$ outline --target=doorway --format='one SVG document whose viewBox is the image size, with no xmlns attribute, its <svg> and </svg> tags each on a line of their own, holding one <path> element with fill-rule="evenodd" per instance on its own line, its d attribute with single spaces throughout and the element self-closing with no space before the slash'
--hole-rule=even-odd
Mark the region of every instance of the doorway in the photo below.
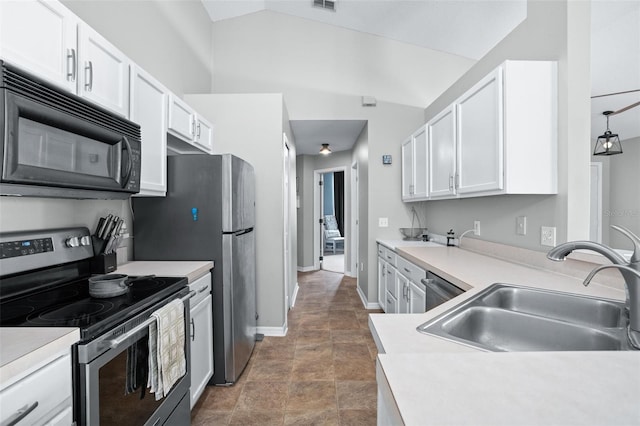
<svg viewBox="0 0 640 426">
<path fill-rule="evenodd" d="M 317 236 L 314 251 L 316 255 L 315 268 L 344 274 L 346 269 L 345 261 L 348 249 L 347 228 L 345 202 L 347 198 L 345 192 L 345 183 L 346 167 L 332 169 L 318 170 L 314 172 L 317 184 L 317 188 L 314 206 L 314 215 L 318 219 L 314 222 L 318 225 L 315 234 Z"/>
</svg>

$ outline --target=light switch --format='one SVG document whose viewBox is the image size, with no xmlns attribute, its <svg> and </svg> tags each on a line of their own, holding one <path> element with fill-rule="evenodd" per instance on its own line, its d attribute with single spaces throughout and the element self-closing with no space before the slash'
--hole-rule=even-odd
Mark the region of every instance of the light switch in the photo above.
<svg viewBox="0 0 640 426">
<path fill-rule="evenodd" d="M 379 227 L 389 227 L 388 218 L 379 218 Z"/>
</svg>

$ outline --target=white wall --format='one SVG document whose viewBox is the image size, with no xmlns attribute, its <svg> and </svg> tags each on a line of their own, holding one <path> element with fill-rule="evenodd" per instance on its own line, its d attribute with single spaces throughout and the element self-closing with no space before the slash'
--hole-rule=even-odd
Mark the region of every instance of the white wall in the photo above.
<svg viewBox="0 0 640 426">
<path fill-rule="evenodd" d="M 609 165 L 609 176 L 604 178 L 603 192 L 611 196 L 603 204 L 603 218 L 608 223 L 623 226 L 640 236 L 640 186 L 638 176 L 638 168 L 640 164 L 640 137 L 622 141 L 623 154 L 607 157 Z M 606 234 L 612 247 L 632 250 L 633 248 L 628 238 L 609 228 L 603 223 L 603 238 Z M 594 161 L 599 158 L 593 157 Z"/>
<path fill-rule="evenodd" d="M 270 11 L 262 11 L 252 14 L 217 22 L 213 26 L 213 39 L 215 62 L 213 88 L 215 93 L 252 92 L 281 92 L 286 93 L 300 89 L 307 89 L 358 96 L 367 95 L 375 96 L 378 100 L 423 107 L 427 105 L 475 62 L 469 59 L 386 39 L 376 36 Z"/>
<path fill-rule="evenodd" d="M 258 326 L 267 334 L 272 334 L 285 326 L 284 255 L 283 148 L 282 139 L 284 114 L 282 94 L 261 94 L 207 95 L 185 95 L 185 100 L 214 124 L 214 153 L 231 153 L 244 159 L 253 165 L 256 176 L 256 233 L 257 307 L 259 315 Z M 293 246 L 289 273 L 293 274 L 297 259 L 297 247 Z M 293 170 L 295 170 L 295 141 L 290 133 L 288 137 L 293 149 Z M 293 227 L 290 231 L 295 239 L 295 215 L 292 214 Z M 290 197 L 294 196 L 295 186 L 293 178 Z"/>
<path fill-rule="evenodd" d="M 543 251 L 549 248 L 540 245 L 540 229 L 541 225 L 557 227 L 557 243 L 568 240 L 588 239 L 589 221 L 589 153 L 584 149 L 585 141 L 590 140 L 590 44 L 590 2 L 544 1 L 534 0 L 528 2 L 527 19 L 476 64 L 457 82 L 425 110 L 425 119 L 429 120 L 495 67 L 507 59 L 558 60 L 558 196 L 525 196 L 519 195 L 486 197 L 460 200 L 430 201 L 424 204 L 424 212 L 431 232 L 442 233 L 451 228 L 455 229 L 458 234 L 473 227 L 473 220 L 481 220 L 482 239 Z M 516 216 L 527 216 L 527 236 L 520 236 L 515 234 L 515 220 Z"/>
</svg>

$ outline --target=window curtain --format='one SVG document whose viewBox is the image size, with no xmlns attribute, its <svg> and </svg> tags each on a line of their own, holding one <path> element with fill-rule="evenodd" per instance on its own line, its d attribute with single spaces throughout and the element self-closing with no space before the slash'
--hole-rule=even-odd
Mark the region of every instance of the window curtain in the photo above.
<svg viewBox="0 0 640 426">
<path fill-rule="evenodd" d="M 334 206 L 335 216 L 338 224 L 338 228 L 342 236 L 344 236 L 344 172 L 340 171 L 334 173 Z"/>
</svg>

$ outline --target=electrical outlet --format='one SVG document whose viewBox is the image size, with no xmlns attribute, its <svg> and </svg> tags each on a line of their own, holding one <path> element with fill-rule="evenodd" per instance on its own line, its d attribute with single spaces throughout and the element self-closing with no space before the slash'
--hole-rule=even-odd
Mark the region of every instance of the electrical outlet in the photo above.
<svg viewBox="0 0 640 426">
<path fill-rule="evenodd" d="M 556 228 L 554 227 L 550 227 L 542 226 L 541 229 L 541 245 L 546 246 L 550 246 L 552 247 L 556 245 Z"/>
<path fill-rule="evenodd" d="M 516 234 L 521 235 L 526 235 L 527 229 L 527 220 L 526 216 L 520 216 L 516 218 Z"/>
<path fill-rule="evenodd" d="M 481 235 L 480 225 L 480 221 L 476 221 L 478 220 L 474 221 L 474 226 L 473 231 L 474 235 L 479 236 Z"/>
<path fill-rule="evenodd" d="M 389 227 L 388 218 L 379 218 L 379 227 Z"/>
<path fill-rule="evenodd" d="M 363 272 L 364 270 L 364 263 L 362 263 L 364 262 L 360 263 L 360 271 Z"/>
</svg>

